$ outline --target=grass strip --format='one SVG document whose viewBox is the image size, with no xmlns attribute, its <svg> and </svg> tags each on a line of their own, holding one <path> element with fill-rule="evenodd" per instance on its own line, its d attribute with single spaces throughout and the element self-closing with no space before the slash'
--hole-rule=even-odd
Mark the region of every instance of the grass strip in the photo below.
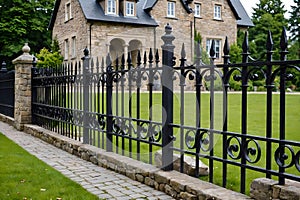
<svg viewBox="0 0 300 200">
<path fill-rule="evenodd" d="M 88 192 L 78 184 L 72 181 L 54 169 L 27 152 L 16 144 L 0 133 L 0 186 L 1 190 L 0 195 L 0 199 L 33 199 L 54 200 L 58 199 L 67 200 L 77 200 L 81 199 L 90 200 L 98 199 L 98 197 Z"/>
</svg>

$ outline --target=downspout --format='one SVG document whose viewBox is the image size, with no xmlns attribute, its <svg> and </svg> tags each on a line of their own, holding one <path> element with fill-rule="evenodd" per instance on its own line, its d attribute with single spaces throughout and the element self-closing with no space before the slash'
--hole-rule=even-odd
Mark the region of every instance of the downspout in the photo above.
<svg viewBox="0 0 300 200">
<path fill-rule="evenodd" d="M 93 23 L 90 23 L 89 30 L 89 42 L 90 56 L 92 56 L 92 29 Z"/>
</svg>

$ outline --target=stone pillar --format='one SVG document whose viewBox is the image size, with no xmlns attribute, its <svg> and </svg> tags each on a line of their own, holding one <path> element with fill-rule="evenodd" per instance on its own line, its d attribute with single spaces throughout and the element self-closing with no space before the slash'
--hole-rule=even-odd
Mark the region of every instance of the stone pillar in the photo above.
<svg viewBox="0 0 300 200">
<path fill-rule="evenodd" d="M 31 115 L 31 99 L 32 101 L 31 92 L 31 73 L 33 61 L 33 56 L 29 54 L 30 50 L 30 48 L 26 42 L 25 45 L 22 49 L 23 53 L 23 54 L 17 58 L 12 61 L 14 62 L 12 62 L 15 66 L 15 105 L 14 114 L 15 122 L 15 126 L 18 130 L 22 130 L 25 123 L 26 124 L 31 123 L 32 116 Z"/>
</svg>

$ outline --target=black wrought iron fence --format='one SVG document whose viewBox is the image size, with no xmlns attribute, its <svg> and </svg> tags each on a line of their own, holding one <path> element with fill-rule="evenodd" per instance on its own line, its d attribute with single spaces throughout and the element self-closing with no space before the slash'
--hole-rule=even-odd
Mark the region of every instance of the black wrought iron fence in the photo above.
<svg viewBox="0 0 300 200">
<path fill-rule="evenodd" d="M 7 63 L 3 62 L 1 67 L 0 74 L 0 113 L 11 117 L 14 117 L 14 91 L 15 79 L 15 75 L 14 71 L 8 71 L 6 68 L 6 64 Z"/>
<path fill-rule="evenodd" d="M 237 184 L 241 192 L 245 193 L 248 181 L 256 176 L 278 179 L 280 184 L 284 184 L 286 178 L 300 182 L 300 143 L 297 131 L 288 127 L 286 122 L 287 108 L 291 109 L 286 101 L 291 97 L 286 94 L 286 82 L 294 76 L 288 72 L 292 69 L 299 71 L 300 60 L 286 61 L 287 45 L 285 31 L 283 31 L 281 42 L 280 61 L 272 61 L 272 40 L 270 32 L 267 39 L 267 61 L 249 61 L 247 33 L 243 45 L 243 63 L 231 64 L 229 60 L 229 46 L 226 38 L 223 51 L 224 64 L 214 65 L 214 41 L 210 52 L 211 62 L 208 66 L 202 63 L 200 46 L 198 43 L 195 62 L 188 65 L 185 55 L 184 45 L 177 67 L 174 52 L 172 29 L 167 25 L 165 34 L 162 38 L 164 42 L 162 49 L 162 63 L 158 51 L 144 52 L 143 58 L 140 51 L 137 56 L 136 66 L 133 66 L 130 53 L 112 61 L 109 55 L 103 60 L 91 59 L 86 48 L 82 61 L 53 68 L 41 69 L 34 68 L 33 85 L 33 117 L 34 123 L 80 141 L 152 164 L 156 153 L 161 149 L 161 167 L 165 170 L 172 170 L 174 166 L 173 158 L 175 154 L 179 154 L 179 171 L 185 172 L 185 160 L 190 156 L 194 161 L 195 169 L 192 175 L 199 177 L 200 160 L 207 164 L 209 168 L 208 181 L 230 188 Z M 249 91 L 249 82 L 257 79 L 263 80 L 266 90 L 259 98 Z M 237 81 L 241 83 L 241 93 L 230 92 L 230 81 Z M 279 92 L 274 93 L 276 80 L 279 82 Z M 216 86 L 221 83 L 221 90 Z M 295 135 L 291 138 L 288 134 Z"/>
</svg>

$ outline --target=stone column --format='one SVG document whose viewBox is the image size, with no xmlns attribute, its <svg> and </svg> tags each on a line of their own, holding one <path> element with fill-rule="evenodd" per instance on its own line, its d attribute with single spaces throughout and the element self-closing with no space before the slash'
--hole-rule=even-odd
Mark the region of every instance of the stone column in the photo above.
<svg viewBox="0 0 300 200">
<path fill-rule="evenodd" d="M 31 73 L 33 61 L 33 56 L 29 54 L 30 50 L 30 48 L 26 42 L 25 45 L 22 49 L 23 53 L 23 54 L 17 58 L 12 61 L 14 62 L 12 62 L 15 66 L 15 105 L 14 114 L 15 122 L 15 126 L 18 130 L 22 130 L 25 124 L 31 123 L 32 116 L 31 115 L 31 99 L 32 101 L 31 92 Z"/>
</svg>

